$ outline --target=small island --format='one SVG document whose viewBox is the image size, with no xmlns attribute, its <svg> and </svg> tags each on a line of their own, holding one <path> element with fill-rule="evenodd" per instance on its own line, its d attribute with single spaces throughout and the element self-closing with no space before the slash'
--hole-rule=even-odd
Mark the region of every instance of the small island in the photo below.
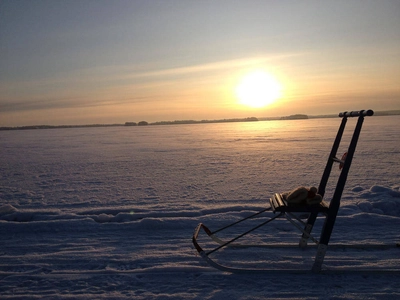
<svg viewBox="0 0 400 300">
<path fill-rule="evenodd" d="M 293 115 L 281 117 L 281 120 L 294 120 L 309 119 L 308 115 L 302 114 L 297 114 Z"/>
</svg>

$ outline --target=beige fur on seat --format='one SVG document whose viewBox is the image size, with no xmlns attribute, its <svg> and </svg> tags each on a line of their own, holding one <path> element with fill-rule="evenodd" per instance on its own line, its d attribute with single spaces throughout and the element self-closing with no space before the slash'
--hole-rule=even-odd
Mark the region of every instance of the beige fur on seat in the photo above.
<svg viewBox="0 0 400 300">
<path fill-rule="evenodd" d="M 299 187 L 289 192 L 283 194 L 284 199 L 286 200 L 288 204 L 295 204 L 300 205 L 298 204 L 307 205 L 313 205 L 321 203 L 322 200 L 322 196 L 317 193 L 317 188 L 313 186 L 313 187 L 308 188 L 304 187 Z"/>
</svg>

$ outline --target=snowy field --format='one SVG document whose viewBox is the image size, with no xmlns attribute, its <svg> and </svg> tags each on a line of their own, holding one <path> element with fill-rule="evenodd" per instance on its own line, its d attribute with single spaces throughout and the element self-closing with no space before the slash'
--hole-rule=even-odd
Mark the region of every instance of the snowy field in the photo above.
<svg viewBox="0 0 400 300">
<path fill-rule="evenodd" d="M 265 208 L 272 193 L 287 191 L 301 185 L 318 185 L 340 121 L 336 118 L 286 121 L 134 127 L 124 127 L 7 131 L 0 132 L 0 299 L 263 299 L 400 299 L 400 274 L 354 274 L 345 271 L 341 274 L 230 274 L 213 269 L 204 262 L 192 245 L 191 238 L 196 225 L 201 221 L 213 230 Z M 342 200 L 341 206 L 330 243 L 375 243 L 394 244 L 400 242 L 400 138 L 400 116 L 380 117 L 366 117 Z M 279 270 L 290 267 L 309 269 L 315 256 L 315 248 L 302 251 L 298 249 L 274 250 L 248 248 L 222 254 L 221 261 L 239 266 L 272 266 Z M 400 268 L 400 250 L 396 248 L 383 250 L 371 249 L 328 249 L 323 268 L 344 267 L 346 271 L 356 267 L 381 268 Z M 261 243 L 274 241 L 298 242 L 299 232 L 287 222 L 276 221 L 269 227 L 259 229 L 246 238 L 246 242 Z M 327 202 L 332 194 L 339 171 L 335 165 L 326 195 Z M 339 154 L 345 152 L 351 135 L 346 133 Z M 349 119 L 347 126 L 352 132 L 356 119 Z M 205 247 L 213 247 L 205 237 L 200 239 Z"/>
</svg>

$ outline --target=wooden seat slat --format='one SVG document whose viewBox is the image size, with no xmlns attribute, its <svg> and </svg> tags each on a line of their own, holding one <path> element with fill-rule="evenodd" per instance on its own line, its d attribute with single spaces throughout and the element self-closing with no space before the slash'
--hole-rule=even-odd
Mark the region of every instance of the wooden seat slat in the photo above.
<svg viewBox="0 0 400 300">
<path fill-rule="evenodd" d="M 323 200 L 320 204 L 312 205 L 287 204 L 287 202 L 282 198 L 284 197 L 280 194 L 276 193 L 271 197 L 270 202 L 271 207 L 274 212 L 283 212 L 281 213 L 289 212 L 310 212 L 327 213 L 329 210 L 329 205 L 324 201 Z"/>
</svg>

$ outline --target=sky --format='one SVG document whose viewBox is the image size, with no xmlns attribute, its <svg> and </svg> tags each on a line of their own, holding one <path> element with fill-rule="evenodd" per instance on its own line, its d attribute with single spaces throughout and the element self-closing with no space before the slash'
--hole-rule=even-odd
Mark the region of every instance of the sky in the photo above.
<svg viewBox="0 0 400 300">
<path fill-rule="evenodd" d="M 92 0 L 48 1 L 0 0 L 0 126 L 96 124 L 106 124 L 145 121 L 151 122 L 162 121 L 284 116 L 298 113 L 313 115 L 337 113 L 341 111 L 366 109 L 383 110 L 400 109 L 400 0 L 279 1 L 189 0 L 114 1 Z M 255 96 L 270 98 L 264 105 L 253 105 L 238 94 L 238 88 L 250 80 L 242 92 L 246 97 Z M 261 72 L 278 84 L 278 90 L 269 82 L 252 76 Z"/>
</svg>

